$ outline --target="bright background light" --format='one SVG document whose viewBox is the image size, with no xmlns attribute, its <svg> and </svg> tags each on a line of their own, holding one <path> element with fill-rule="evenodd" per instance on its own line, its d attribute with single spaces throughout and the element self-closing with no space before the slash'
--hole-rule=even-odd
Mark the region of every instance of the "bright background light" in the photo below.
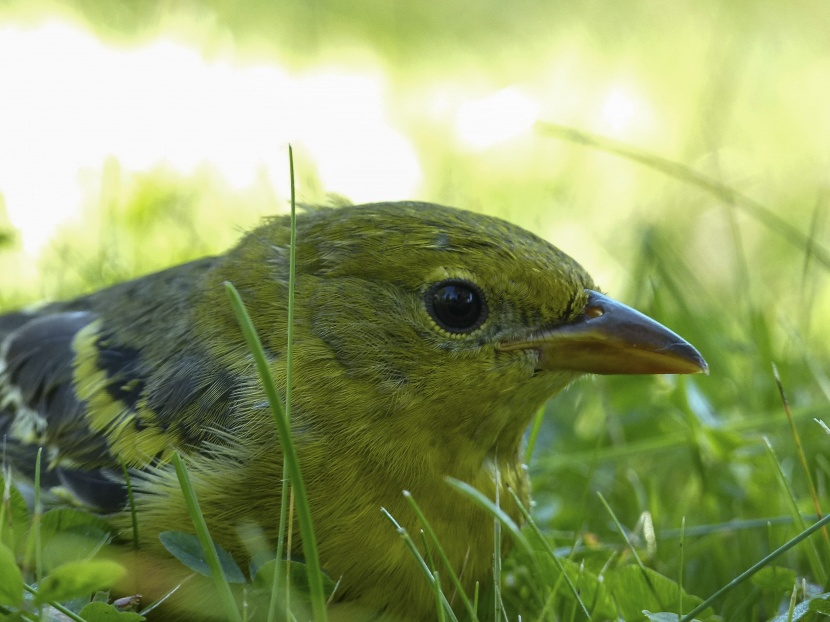
<svg viewBox="0 0 830 622">
<path fill-rule="evenodd" d="M 107 46 L 90 33 L 67 23 L 53 22 L 30 28 L 8 25 L 0 27 L 0 187 L 11 223 L 18 229 L 25 249 L 36 254 L 64 220 L 79 213 L 85 197 L 79 172 L 100 169 L 107 158 L 114 155 L 125 171 L 147 171 L 160 163 L 186 175 L 209 163 L 231 186 L 241 190 L 253 184 L 263 172 L 277 188 L 288 188 L 286 148 L 289 143 L 311 155 L 323 185 L 357 202 L 412 197 L 422 177 L 417 155 L 408 139 L 390 123 L 385 100 L 385 79 L 379 71 L 359 73 L 322 68 L 294 75 L 274 65 L 238 65 L 226 60 L 207 60 L 192 47 L 165 37 L 130 49 Z"/>
<path fill-rule="evenodd" d="M 478 149 L 488 148 L 512 138 L 528 134 L 533 125 L 539 118 L 540 105 L 518 89 L 511 87 L 496 92 L 479 99 L 470 99 L 463 102 L 459 108 L 456 120 L 456 131 L 462 144 Z"/>
</svg>

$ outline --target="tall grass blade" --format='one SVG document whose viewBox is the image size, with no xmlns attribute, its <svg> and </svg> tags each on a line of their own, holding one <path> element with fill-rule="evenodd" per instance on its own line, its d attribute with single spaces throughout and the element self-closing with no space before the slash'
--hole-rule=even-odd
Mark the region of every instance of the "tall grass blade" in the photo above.
<svg viewBox="0 0 830 622">
<path fill-rule="evenodd" d="M 233 594 L 222 567 L 202 513 L 186 468 L 178 452 L 174 451 L 172 455 L 172 460 L 196 533 L 205 555 L 205 560 L 210 569 L 212 578 L 228 620 L 235 622 L 241 622 L 241 617 L 234 598 Z"/>
<path fill-rule="evenodd" d="M 765 557 L 735 578 L 683 617 L 679 622 L 692 622 L 695 615 L 703 611 L 719 598 L 733 589 L 748 579 L 754 574 L 778 557 L 830 523 L 830 516 L 826 516 Z"/>
</svg>

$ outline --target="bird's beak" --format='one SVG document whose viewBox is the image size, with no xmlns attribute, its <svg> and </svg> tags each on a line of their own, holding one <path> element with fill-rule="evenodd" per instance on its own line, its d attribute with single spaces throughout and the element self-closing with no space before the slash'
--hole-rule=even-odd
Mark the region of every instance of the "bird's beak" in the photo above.
<svg viewBox="0 0 830 622">
<path fill-rule="evenodd" d="M 597 374 L 671 374 L 708 373 L 708 365 L 697 350 L 678 335 L 645 315 L 598 292 L 587 290 L 588 301 L 580 316 L 573 322 L 550 329 L 526 341 L 502 343 L 500 350 L 536 349 L 540 353 L 538 368 L 546 370 L 563 370 Z"/>
</svg>

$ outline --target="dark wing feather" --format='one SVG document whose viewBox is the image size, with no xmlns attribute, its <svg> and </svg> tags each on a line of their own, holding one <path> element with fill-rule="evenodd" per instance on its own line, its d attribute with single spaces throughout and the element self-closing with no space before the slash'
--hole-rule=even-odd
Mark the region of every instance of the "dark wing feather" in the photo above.
<svg viewBox="0 0 830 622">
<path fill-rule="evenodd" d="M 50 313 L 43 315 L 21 312 L 0 316 L 0 337 L 2 344 L 0 351 L 0 435 L 4 441 L 6 456 L 19 472 L 33 478 L 38 446 L 46 447 L 41 484 L 45 487 L 62 485 L 81 501 L 99 509 L 114 509 L 123 505 L 124 499 L 123 485 L 113 480 L 111 468 L 73 468 L 72 463 L 83 464 L 88 457 L 98 460 L 108 452 L 104 437 L 91 432 L 84 419 L 84 405 L 76 396 L 73 386 L 74 339 L 80 330 L 95 320 L 96 314 L 86 311 Z"/>
<path fill-rule="evenodd" d="M 7 408 L 13 406 L 17 407 L 16 415 L 23 416 L 23 409 L 34 411 L 47 419 L 51 430 L 79 417 L 81 406 L 71 389 L 74 352 L 71 344 L 78 331 L 95 319 L 95 315 L 89 312 L 78 311 L 51 314 L 29 320 L 8 335 L 3 343 L 0 382 L 0 391 Z M 38 435 L 47 431 L 39 430 Z"/>
<path fill-rule="evenodd" d="M 120 483 L 122 467 L 143 468 L 168 459 L 172 450 L 198 450 L 207 442 L 223 442 L 224 434 L 236 424 L 233 408 L 245 379 L 212 356 L 205 339 L 194 339 L 194 290 L 202 292 L 204 277 L 219 259 L 207 258 L 111 287 L 76 299 L 0 316 L 0 441 L 5 441 L 5 455 L 19 472 L 32 473 L 38 447 L 44 447 L 44 482 L 63 486 L 85 503 L 104 509 L 123 501 Z"/>
</svg>

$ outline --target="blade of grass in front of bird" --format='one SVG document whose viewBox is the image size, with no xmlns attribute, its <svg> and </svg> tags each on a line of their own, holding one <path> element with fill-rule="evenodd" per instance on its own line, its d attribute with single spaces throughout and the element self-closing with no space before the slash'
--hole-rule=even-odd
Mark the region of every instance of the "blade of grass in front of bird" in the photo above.
<svg viewBox="0 0 830 622">
<path fill-rule="evenodd" d="M 525 463 L 530 464 L 535 447 L 542 426 L 545 410 L 544 404 L 537 412 L 534 418 L 533 423 L 528 438 L 527 445 L 525 451 Z"/>
<path fill-rule="evenodd" d="M 172 455 L 172 460 L 196 534 L 202 547 L 205 557 L 205 561 L 209 567 L 214 584 L 217 589 L 219 599 L 229 620 L 236 622 L 241 622 L 241 617 L 238 609 L 229 583 L 221 566 L 215 546 L 211 538 L 186 468 L 178 452 L 174 451 Z"/>
<path fill-rule="evenodd" d="M 225 286 L 231 301 L 232 306 L 247 344 L 252 354 L 270 406 L 283 451 L 284 463 L 288 469 L 292 488 L 296 496 L 298 520 L 303 544 L 304 557 L 308 573 L 309 593 L 314 620 L 318 622 L 327 622 L 326 602 L 315 534 L 313 528 L 308 498 L 302 478 L 298 455 L 290 431 L 290 422 L 285 411 L 269 367 L 257 332 L 239 294 L 230 282 L 226 282 Z M 293 288 L 294 274 L 296 225 L 292 224 L 291 258 L 289 264 L 289 340 L 293 335 L 291 316 L 293 312 Z M 291 385 L 290 367 L 287 367 L 286 387 Z M 293 153 L 289 148 L 290 164 L 293 178 Z M 293 186 L 292 182 L 292 213 L 295 206 Z M 287 364 L 291 357 L 289 341 Z M 295 219 L 292 215 L 292 223 Z"/>
<path fill-rule="evenodd" d="M 381 512 L 392 524 L 410 551 L 428 582 L 434 587 L 436 579 L 428 564 L 417 548 L 414 542 L 406 529 L 399 524 L 389 511 L 382 507 Z M 454 613 L 451 606 L 446 597 L 440 590 L 440 583 L 439 586 L 439 591 L 443 608 L 453 622 L 458 622 L 457 618 Z"/>
<path fill-rule="evenodd" d="M 438 622 L 446 622 L 446 615 L 442 605 L 443 587 L 440 581 L 440 573 L 433 558 L 431 548 L 428 543 L 424 529 L 420 529 L 419 534 L 426 557 L 425 562 L 430 570 L 433 578 L 432 583 L 438 617 Z"/>
<path fill-rule="evenodd" d="M 290 584 L 289 576 L 284 577 L 280 569 L 282 562 L 285 558 L 284 551 L 286 526 L 290 520 L 288 510 L 290 479 L 288 463 L 284 459 L 281 489 L 280 513 L 277 534 L 277 543 L 275 555 L 275 570 L 272 582 L 267 622 L 276 622 L 278 607 L 282 590 L 283 578 L 287 589 Z M 286 368 L 287 389 L 286 394 L 286 413 L 282 415 L 290 421 L 290 392 L 293 364 L 292 346 L 293 342 L 294 286 L 294 240 L 296 233 L 293 158 L 293 150 L 289 145 L 289 173 L 291 192 L 291 224 L 289 264 L 289 279 L 288 324 Z M 287 590 L 284 600 L 286 619 L 290 618 L 290 601 Z M 286 572 L 290 566 L 286 566 Z"/>
<path fill-rule="evenodd" d="M 277 535 L 277 545 L 275 555 L 276 566 L 272 582 L 268 615 L 267 622 L 275 622 L 277 618 L 277 608 L 280 601 L 279 596 L 282 592 L 283 574 L 280 570 L 280 566 L 284 557 L 284 553 L 285 531 L 288 518 L 288 492 L 290 484 L 287 465 L 284 463 L 283 467 L 281 503 L 280 504 L 280 512 Z M 286 609 L 288 604 L 286 599 Z"/>
<path fill-rule="evenodd" d="M 419 534 L 423 548 L 425 552 L 426 559 L 425 560 L 433 575 L 437 572 L 437 566 L 433 557 L 431 548 L 429 545 L 424 529 L 420 529 Z"/>
<path fill-rule="evenodd" d="M 42 454 L 43 448 L 39 447 L 37 452 L 35 478 L 34 505 L 33 521 L 36 567 L 36 578 L 39 583 L 43 577 L 43 556 L 41 534 L 41 518 L 43 514 L 43 510 L 41 496 L 41 476 Z"/>
<path fill-rule="evenodd" d="M 693 622 L 694 616 L 711 606 L 713 602 L 745 581 L 757 572 L 769 564 L 778 557 L 830 523 L 830 515 L 824 517 L 775 550 L 735 578 L 704 601 L 683 617 L 679 622 Z"/>
<path fill-rule="evenodd" d="M 573 596 L 585 615 L 586 619 L 590 620 L 591 615 L 581 598 L 578 590 L 568 575 L 563 565 L 535 522 L 530 513 L 521 501 L 516 493 L 511 488 L 510 492 L 517 506 L 525 519 L 526 523 L 542 544 L 546 552 L 565 581 Z"/>
<path fill-rule="evenodd" d="M 440 575 L 437 570 L 433 572 L 433 582 L 432 582 L 436 608 L 438 618 L 438 622 L 446 622 L 446 615 L 443 607 L 442 606 L 442 599 L 443 593 L 440 586 Z"/>
<path fill-rule="evenodd" d="M 33 559 L 35 566 L 35 580 L 39 583 L 43 577 L 43 562 L 41 540 L 41 519 L 43 512 L 41 498 L 41 473 L 42 447 L 37 450 L 35 467 L 34 488 L 34 499 L 30 537 L 27 543 L 27 552 L 26 557 L 30 564 Z"/>
<path fill-rule="evenodd" d="M 296 267 L 296 202 L 293 148 L 289 143 L 288 150 L 290 190 L 290 235 L 288 301 L 287 312 L 286 380 L 284 410 L 284 419 L 288 423 L 289 435 L 290 430 L 293 380 L 293 348 L 295 297 Z M 283 488 L 282 503 L 288 495 L 288 509 L 282 524 L 287 527 L 288 549 L 289 559 L 291 554 L 294 499 L 295 489 L 291 483 L 292 479 L 284 463 L 284 479 L 290 490 L 287 486 Z M 291 565 L 286 566 L 286 575 L 285 610 L 290 614 L 290 596 L 288 587 L 291 583 L 290 576 Z M 313 532 L 309 511 L 309 529 Z M 325 608 L 325 600 L 322 598 L 322 607 Z M 275 578 L 274 587 L 278 586 L 278 582 Z M 322 596 L 322 577 L 320 581 Z M 299 459 L 296 466 L 299 470 Z"/>
<path fill-rule="evenodd" d="M 499 519 L 502 525 L 506 527 L 518 545 L 520 545 L 529 558 L 533 559 L 533 549 L 513 519 L 492 501 L 482 493 L 467 483 L 451 477 L 445 477 L 444 480 L 457 491 L 488 511 L 495 517 Z"/>
<path fill-rule="evenodd" d="M 471 620 L 477 619 L 476 611 L 465 592 L 458 576 L 450 562 L 434 531 L 424 515 L 420 507 L 412 495 L 409 491 L 404 491 L 403 494 L 415 513 L 418 519 L 423 527 L 424 531 L 430 542 L 437 552 L 443 564 L 446 569 L 458 595 L 470 616 Z"/>
<path fill-rule="evenodd" d="M 176 593 L 183 585 L 194 578 L 198 574 L 194 572 L 186 577 L 171 589 L 149 605 L 138 612 L 141 615 L 145 617 L 151 612 L 160 606 Z"/>
<path fill-rule="evenodd" d="M 685 532 L 686 518 L 684 515 L 681 520 L 681 532 L 679 546 L 678 587 L 679 585 L 678 596 L 678 614 L 682 616 L 684 587 L 683 579 L 685 552 L 684 543 L 685 545 Z"/>
<path fill-rule="evenodd" d="M 284 551 L 286 528 L 289 532 L 289 558 L 290 556 L 290 532 L 293 525 L 294 490 L 291 486 L 290 463 L 284 451 L 281 504 L 277 544 L 275 559 L 276 567 L 272 584 L 267 622 L 274 622 L 277 618 L 277 610 L 282 592 L 282 582 L 285 581 L 285 592 L 284 601 L 286 618 L 291 618 L 289 589 L 290 583 L 290 564 L 286 566 L 286 577 L 279 569 L 285 557 Z M 285 404 L 281 414 L 272 410 L 274 417 L 283 417 L 289 424 L 289 435 L 290 429 L 291 401 L 293 381 L 293 348 L 296 264 L 296 197 L 293 152 L 293 147 L 289 144 L 290 218 L 289 279 L 288 288 L 286 378 Z M 325 610 L 325 599 L 320 603 L 316 603 L 312 594 L 312 605 Z M 310 521 L 310 510 L 308 510 L 308 529 L 313 535 L 313 526 Z M 305 521 L 302 512 L 298 520 Z M 322 577 L 320 583 L 322 587 Z"/>
<path fill-rule="evenodd" d="M 494 600 L 494 620 L 497 621 L 501 619 L 507 621 L 507 616 L 504 607 L 501 594 L 501 579 L 502 569 L 501 558 L 502 544 L 501 523 L 497 515 L 493 515 L 493 522 L 494 529 L 493 572 Z M 500 500 L 500 495 L 501 483 L 499 470 L 495 469 L 495 483 L 494 506 L 501 511 Z M 497 456 L 494 460 L 495 464 L 498 464 Z"/>
<path fill-rule="evenodd" d="M 277 529 L 277 548 L 274 558 L 274 576 L 271 586 L 271 598 L 268 607 L 268 622 L 276 622 L 280 596 L 283 592 L 283 585 L 289 585 L 285 578 L 285 570 L 288 564 L 283 564 L 285 544 L 285 534 L 287 521 L 291 520 L 288 515 L 288 491 L 291 484 L 288 468 L 288 462 L 284 460 L 282 467 L 282 494 L 280 498 L 280 517 Z M 286 408 L 290 403 L 290 391 L 293 363 L 293 355 L 292 351 L 294 318 L 294 268 L 293 264 L 296 258 L 293 254 L 294 238 L 296 234 L 296 225 L 294 187 L 294 162 L 293 151 L 289 145 L 288 151 L 289 177 L 291 185 L 291 233 L 290 242 L 292 247 L 289 252 L 288 281 L 288 352 L 286 358 L 286 377 L 287 381 L 286 400 Z M 285 614 L 286 620 L 290 617 L 289 613 L 290 602 L 286 591 L 285 606 Z M 288 418 L 289 412 L 282 416 Z"/>
<path fill-rule="evenodd" d="M 10 466 L 3 464 L 1 473 L 3 481 L 3 486 L 2 497 L 0 497 L 0 542 L 3 542 L 4 530 L 6 523 L 6 513 L 7 507 L 11 513 L 11 477 Z M 3 455 L 5 455 L 5 447 L 2 448 Z M 11 544 L 15 542 L 10 539 Z"/>
<path fill-rule="evenodd" d="M 293 525 L 294 507 L 295 493 L 293 487 L 289 487 L 288 492 L 288 500 L 286 544 L 286 559 L 291 559 L 292 554 L 293 532 Z M 292 564 L 286 564 L 286 568 L 285 579 L 286 583 L 285 596 L 285 609 L 287 614 L 290 613 L 290 596 L 291 574 Z"/>
<path fill-rule="evenodd" d="M 129 471 L 125 463 L 122 461 L 121 463 L 129 505 L 131 519 L 132 533 L 132 541 L 134 550 L 139 550 L 139 531 L 136 506 Z"/>
</svg>

